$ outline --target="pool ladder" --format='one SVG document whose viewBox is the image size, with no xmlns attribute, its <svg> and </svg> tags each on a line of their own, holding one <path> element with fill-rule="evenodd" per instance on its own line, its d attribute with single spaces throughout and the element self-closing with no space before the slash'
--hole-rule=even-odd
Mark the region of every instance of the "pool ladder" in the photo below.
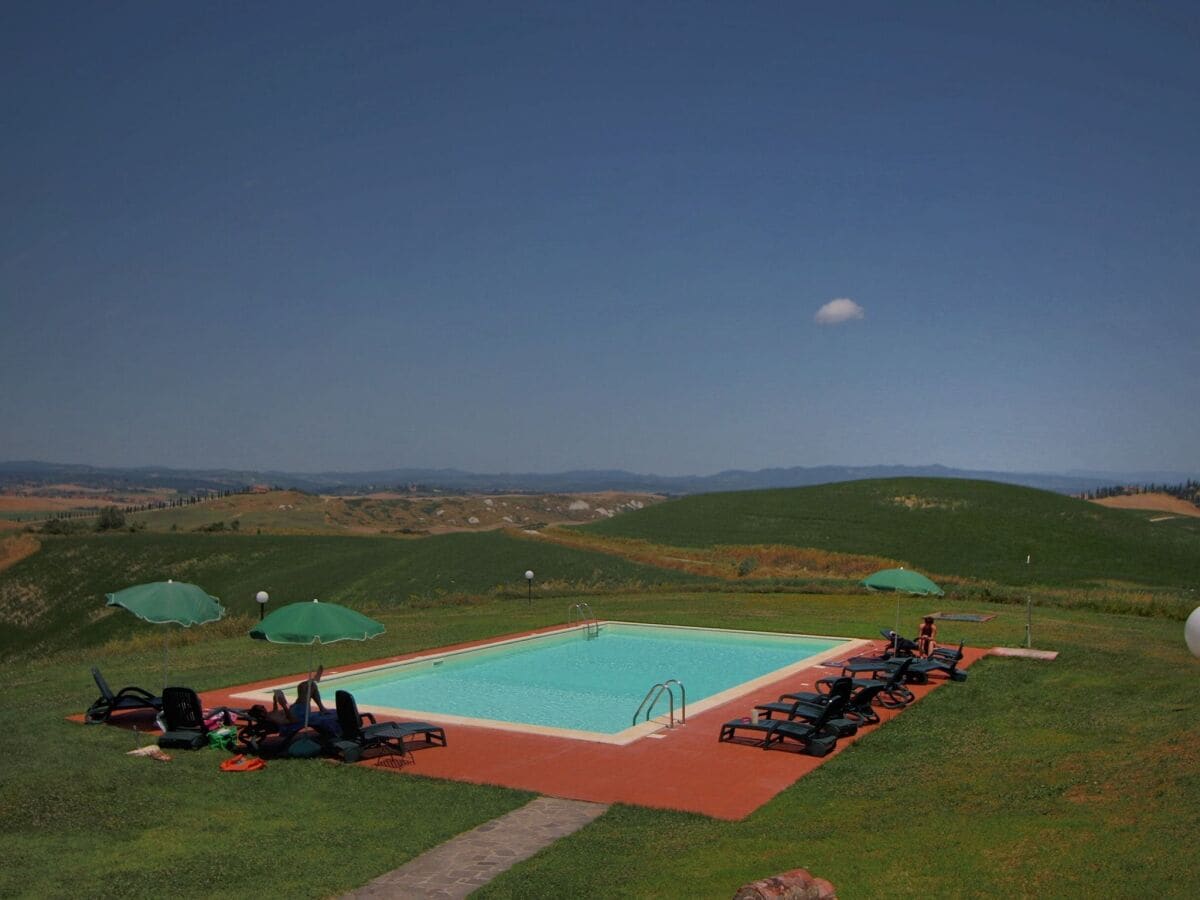
<svg viewBox="0 0 1200 900">
<path fill-rule="evenodd" d="M 591 639 L 599 636 L 600 626 L 587 602 L 581 602 L 573 605 L 569 610 L 569 617 L 568 624 L 574 626 L 577 622 L 585 627 L 585 639 Z"/>
<path fill-rule="evenodd" d="M 651 712 L 660 697 L 665 693 L 669 700 L 669 721 L 668 728 L 673 728 L 675 723 L 675 698 L 673 686 L 677 686 L 680 693 L 680 724 L 686 724 L 686 691 L 682 682 L 677 679 L 671 678 L 653 685 L 646 694 L 633 717 L 631 725 L 637 725 L 638 716 L 645 710 L 645 721 L 649 721 Z"/>
</svg>

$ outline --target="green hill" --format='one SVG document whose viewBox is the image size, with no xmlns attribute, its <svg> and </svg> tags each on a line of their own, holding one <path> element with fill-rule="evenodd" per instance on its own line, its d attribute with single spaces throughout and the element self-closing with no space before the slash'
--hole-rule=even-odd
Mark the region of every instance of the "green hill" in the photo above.
<svg viewBox="0 0 1200 900">
<path fill-rule="evenodd" d="M 0 572 L 0 659 L 31 655 L 67 646 L 91 646 L 154 628 L 103 606 L 103 593 L 132 584 L 169 578 L 197 583 L 221 598 L 233 615 L 257 615 L 253 595 L 264 588 L 277 604 L 316 597 L 377 609 L 445 595 L 480 595 L 499 589 L 523 593 L 525 568 L 537 572 L 537 586 L 554 589 L 710 582 L 714 579 L 622 558 L 620 549 L 602 552 L 497 532 L 451 534 L 412 540 L 375 536 L 124 533 L 41 538 L 41 549 Z M 1085 588 L 1166 589 L 1185 599 L 1200 565 L 1200 520 L 1149 521 L 1146 516 L 1022 487 L 951 479 L 900 479 L 852 482 L 796 489 L 701 495 L 668 502 L 585 527 L 597 535 L 629 537 L 684 548 L 776 544 L 886 557 L 940 576 L 1019 586 Z"/>
<path fill-rule="evenodd" d="M 378 608 L 403 604 L 411 598 L 485 593 L 503 585 L 524 594 L 524 570 L 535 570 L 538 586 L 574 587 L 696 582 L 701 578 L 632 563 L 610 555 L 572 549 L 497 532 L 452 534 L 416 540 L 372 537 L 133 533 L 43 538 L 42 549 L 0 573 L 0 658 L 34 654 L 55 648 L 87 646 L 155 628 L 122 611 L 104 607 L 104 593 L 133 584 L 170 579 L 194 582 L 220 598 L 232 615 L 257 615 L 254 594 L 266 589 L 273 605 L 313 598 L 349 602 L 360 608 Z"/>
<path fill-rule="evenodd" d="M 890 557 L 936 574 L 982 579 L 1012 585 L 1086 586 L 1105 583 L 1180 588 L 1194 586 L 1200 559 L 1200 520 L 1146 521 L 1146 517 L 1039 490 L 991 482 L 950 479 L 908 478 L 849 482 L 803 488 L 690 496 L 586 527 L 595 533 L 700 548 L 726 544 L 781 544 Z"/>
</svg>

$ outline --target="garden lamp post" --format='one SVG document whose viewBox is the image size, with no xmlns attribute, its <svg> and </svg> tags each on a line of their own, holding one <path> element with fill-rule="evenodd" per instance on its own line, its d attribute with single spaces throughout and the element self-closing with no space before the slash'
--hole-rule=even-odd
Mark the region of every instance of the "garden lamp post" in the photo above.
<svg viewBox="0 0 1200 900">
<path fill-rule="evenodd" d="M 265 607 L 270 598 L 266 591 L 260 591 L 256 594 L 255 599 L 258 604 L 260 615 L 260 621 L 263 620 L 265 613 Z"/>
<path fill-rule="evenodd" d="M 527 601 L 531 606 L 532 596 L 532 585 L 534 578 L 534 572 L 531 570 L 526 570 L 524 576 L 527 581 L 528 590 Z"/>
</svg>

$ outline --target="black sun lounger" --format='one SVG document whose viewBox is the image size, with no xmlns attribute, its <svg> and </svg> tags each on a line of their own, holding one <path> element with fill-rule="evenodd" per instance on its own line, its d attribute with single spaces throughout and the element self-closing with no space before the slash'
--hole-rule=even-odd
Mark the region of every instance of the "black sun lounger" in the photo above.
<svg viewBox="0 0 1200 900">
<path fill-rule="evenodd" d="M 163 692 L 163 708 L 161 717 L 164 725 L 164 733 L 158 738 L 158 745 L 163 748 L 186 749 L 194 750 L 207 746 L 210 731 L 200 699 L 194 690 L 184 687 L 166 687 Z M 209 717 L 220 713 L 220 722 L 224 725 L 232 724 L 234 715 L 239 715 L 240 711 L 221 707 L 210 712 Z"/>
<path fill-rule="evenodd" d="M 842 675 L 871 673 L 873 677 L 888 677 L 903 664 L 909 664 L 905 672 L 905 681 L 923 684 L 928 682 L 928 676 L 934 672 L 944 674 L 952 681 L 965 681 L 968 673 L 957 668 L 958 660 L 948 660 L 931 657 L 929 658 L 913 658 L 902 660 L 891 659 L 885 660 L 860 658 L 847 661 L 842 670 Z"/>
<path fill-rule="evenodd" d="M 919 648 L 917 642 L 899 635 L 893 629 L 883 629 L 880 633 L 889 643 L 884 653 L 888 656 L 900 658 L 904 658 L 916 655 Z"/>
<path fill-rule="evenodd" d="M 915 701 L 915 696 L 904 684 L 909 667 L 913 664 L 914 660 L 910 658 L 902 661 L 882 679 L 856 679 L 852 682 L 857 690 L 878 686 L 880 689 L 871 699 L 883 708 L 892 709 L 902 708 Z M 828 677 L 817 680 L 816 686 L 820 689 L 831 690 L 838 679 L 834 677 Z"/>
<path fill-rule="evenodd" d="M 720 742 L 748 743 L 767 749 L 774 745 L 784 745 L 786 740 L 791 739 L 801 744 L 804 751 L 810 755 L 821 757 L 826 755 L 835 747 L 838 736 L 834 730 L 828 727 L 831 720 L 837 718 L 843 707 L 841 699 L 836 699 L 827 705 L 819 716 L 810 722 L 790 721 L 779 719 L 765 719 L 755 722 L 748 718 L 733 720 L 722 725 L 718 738 Z M 741 731 L 749 731 L 762 737 L 746 740 Z"/>
<path fill-rule="evenodd" d="M 763 713 L 767 720 L 811 723 L 825 717 L 825 726 L 838 737 L 852 736 L 858 731 L 858 722 L 845 717 L 830 718 L 826 716 L 827 708 L 823 705 L 814 705 L 799 700 L 789 702 L 778 702 L 756 705 L 755 709 Z"/>
<path fill-rule="evenodd" d="M 296 754 L 306 756 L 325 751 L 340 737 L 340 726 L 328 719 L 326 713 L 312 714 L 306 727 L 303 720 L 288 721 L 289 713 L 285 702 L 282 708 L 282 716 L 267 709 L 264 705 L 258 704 L 236 713 L 239 719 L 238 744 L 248 752 L 261 757 L 278 757 L 292 755 L 294 743 L 305 752 Z"/>
<path fill-rule="evenodd" d="M 849 685 L 842 717 L 860 725 L 877 723 L 881 720 L 871 704 L 883 693 L 886 683 L 868 680 L 858 681 L 845 678 Z M 829 698 L 846 689 L 838 688 L 838 683 L 844 679 L 840 678 L 822 679 L 817 683 L 819 688 L 823 682 L 829 687 L 828 692 L 816 691 L 786 693 L 780 696 L 779 701 L 799 701 L 820 707 L 828 702 Z"/>
<path fill-rule="evenodd" d="M 338 690 L 335 694 L 338 718 L 342 733 L 341 739 L 333 744 L 345 762 L 354 762 L 360 759 L 365 751 L 376 747 L 404 756 L 408 748 L 404 740 L 419 736 L 427 745 L 446 746 L 447 742 L 444 728 L 429 723 L 413 721 L 376 723 L 375 715 L 368 713 L 360 713 L 354 698 L 348 691 Z M 364 722 L 370 723 L 363 727 Z"/>
<path fill-rule="evenodd" d="M 158 713 L 162 707 L 162 699 L 148 691 L 136 686 L 126 686 L 114 694 L 97 667 L 92 667 L 91 672 L 101 696 L 85 712 L 85 721 L 91 724 L 106 723 L 114 712 L 133 710 L 150 710 Z"/>
<path fill-rule="evenodd" d="M 815 725 L 793 721 L 779 721 L 776 727 L 765 738 L 764 749 L 768 749 L 775 745 L 785 745 L 789 741 L 796 741 L 802 745 L 804 752 L 812 756 L 823 757 L 835 748 L 837 737 L 826 730 L 817 729 Z"/>
<path fill-rule="evenodd" d="M 776 702 L 756 705 L 755 709 L 763 713 L 768 720 L 773 719 L 777 716 L 785 720 L 811 722 L 825 715 L 830 704 L 837 703 L 844 710 L 853 687 L 852 678 L 840 678 L 827 694 L 811 694 L 804 697 L 797 695 L 786 695 Z M 831 729 L 840 737 L 856 734 L 861 717 L 850 718 L 843 714 L 833 718 L 826 718 L 827 727 Z"/>
<path fill-rule="evenodd" d="M 964 641 L 960 640 L 957 650 L 953 650 L 947 647 L 940 647 L 933 650 L 929 655 L 929 659 L 943 660 L 947 662 L 956 663 L 963 659 L 963 651 Z"/>
</svg>

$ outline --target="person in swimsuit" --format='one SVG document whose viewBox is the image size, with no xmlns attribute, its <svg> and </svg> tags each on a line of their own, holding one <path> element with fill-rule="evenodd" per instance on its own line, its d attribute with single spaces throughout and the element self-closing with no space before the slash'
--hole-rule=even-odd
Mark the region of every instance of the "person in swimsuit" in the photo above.
<svg viewBox="0 0 1200 900">
<path fill-rule="evenodd" d="M 918 645 L 918 652 L 922 655 L 928 657 L 936 647 L 936 636 L 937 630 L 935 622 L 932 616 L 925 616 L 920 627 L 917 643 Z"/>
</svg>

